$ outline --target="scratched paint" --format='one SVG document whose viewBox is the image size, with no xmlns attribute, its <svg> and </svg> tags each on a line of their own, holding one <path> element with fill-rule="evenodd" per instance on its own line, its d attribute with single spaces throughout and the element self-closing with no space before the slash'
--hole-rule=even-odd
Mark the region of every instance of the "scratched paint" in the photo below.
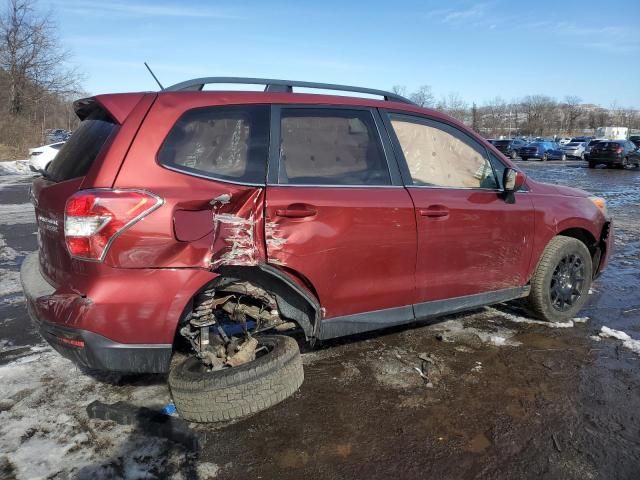
<svg viewBox="0 0 640 480">
<path fill-rule="evenodd" d="M 244 196 L 235 197 L 233 202 L 214 209 L 213 214 L 213 240 L 210 267 L 213 270 L 223 265 L 236 265 L 251 266 L 265 261 L 264 248 L 264 223 L 262 217 L 262 203 L 264 199 L 264 192 L 262 188 L 247 192 Z"/>
</svg>

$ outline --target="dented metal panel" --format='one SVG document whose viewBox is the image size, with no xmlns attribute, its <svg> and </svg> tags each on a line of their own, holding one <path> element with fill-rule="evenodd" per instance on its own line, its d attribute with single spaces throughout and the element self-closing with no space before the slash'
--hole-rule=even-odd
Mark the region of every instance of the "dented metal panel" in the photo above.
<svg viewBox="0 0 640 480">
<path fill-rule="evenodd" d="M 256 188 L 236 197 L 231 197 L 228 204 L 214 206 L 212 215 L 213 227 L 213 239 L 210 264 L 210 268 L 214 270 L 223 265 L 250 266 L 265 262 L 264 231 L 263 211 L 264 193 L 264 188 Z"/>
</svg>

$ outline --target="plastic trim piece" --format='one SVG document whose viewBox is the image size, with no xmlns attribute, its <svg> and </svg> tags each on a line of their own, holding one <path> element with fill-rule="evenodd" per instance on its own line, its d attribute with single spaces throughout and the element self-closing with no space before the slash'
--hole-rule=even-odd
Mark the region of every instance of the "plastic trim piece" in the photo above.
<svg viewBox="0 0 640 480">
<path fill-rule="evenodd" d="M 525 286 L 440 300 L 430 301 L 412 305 L 361 313 L 328 319 L 322 321 L 318 338 L 324 340 L 406 324 L 424 320 L 441 315 L 456 313 L 479 307 L 503 302 L 526 296 L 530 290 L 530 286 Z"/>
</svg>

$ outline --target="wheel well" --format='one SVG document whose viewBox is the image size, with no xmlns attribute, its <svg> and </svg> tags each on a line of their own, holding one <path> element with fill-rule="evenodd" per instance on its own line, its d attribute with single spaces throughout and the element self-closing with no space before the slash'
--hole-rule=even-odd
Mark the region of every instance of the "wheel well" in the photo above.
<svg viewBox="0 0 640 480">
<path fill-rule="evenodd" d="M 597 252 L 598 248 L 598 242 L 594 236 L 587 230 L 580 228 L 573 228 L 562 231 L 558 235 L 574 238 L 580 241 L 585 244 L 589 251 L 592 257 L 592 259 Z"/>
<path fill-rule="evenodd" d="M 321 314 L 321 308 L 319 303 L 312 293 L 306 291 L 294 282 L 283 272 L 269 265 L 259 265 L 257 266 L 223 266 L 216 271 L 220 275 L 197 291 L 187 304 L 176 329 L 174 344 L 180 338 L 179 331 L 193 309 L 194 299 L 205 290 L 233 281 L 241 281 L 248 282 L 257 287 L 264 289 L 275 297 L 279 313 L 285 318 L 297 324 L 303 331 L 307 339 L 315 337 Z"/>
</svg>

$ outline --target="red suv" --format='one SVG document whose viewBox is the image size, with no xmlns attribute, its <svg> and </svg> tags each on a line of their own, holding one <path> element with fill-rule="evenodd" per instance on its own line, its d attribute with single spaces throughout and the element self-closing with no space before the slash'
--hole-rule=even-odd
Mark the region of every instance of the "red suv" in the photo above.
<svg viewBox="0 0 640 480">
<path fill-rule="evenodd" d="M 173 352 L 184 343 L 191 354 L 171 371 L 169 382 L 179 411 L 190 420 L 217 420 L 249 413 L 277 402 L 295 390 L 303 380 L 297 343 L 280 332 L 298 332 L 311 342 L 359 333 L 524 297 L 537 317 L 554 322 L 573 317 L 584 304 L 592 280 L 604 269 L 611 252 L 611 223 L 604 200 L 579 190 L 531 181 L 494 147 L 464 125 L 439 112 L 424 109 L 393 93 L 362 88 L 264 79 L 206 78 L 184 82 L 159 92 L 100 95 L 74 102 L 81 124 L 42 177 L 33 182 L 32 193 L 39 233 L 39 251 L 25 259 L 21 273 L 29 311 L 45 339 L 61 354 L 88 368 L 128 372 L 168 372 Z M 294 86 L 380 95 L 382 100 L 292 92 Z M 264 92 L 204 91 L 204 85 L 219 83 L 265 84 Z"/>
</svg>

